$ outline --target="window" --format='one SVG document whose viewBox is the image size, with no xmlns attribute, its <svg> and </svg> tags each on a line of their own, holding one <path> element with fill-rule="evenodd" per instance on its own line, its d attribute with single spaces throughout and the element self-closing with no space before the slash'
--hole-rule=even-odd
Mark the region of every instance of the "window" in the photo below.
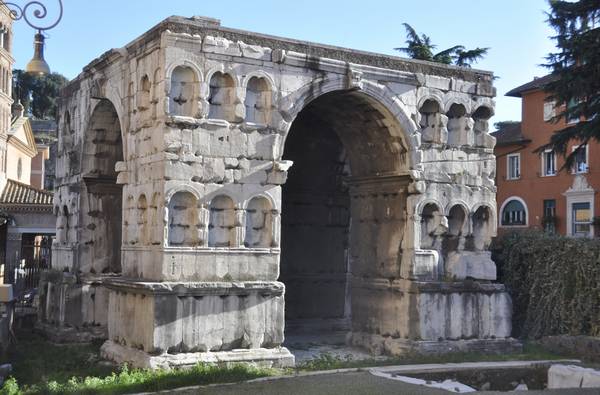
<svg viewBox="0 0 600 395">
<path fill-rule="evenodd" d="M 586 146 L 578 151 L 575 161 L 574 166 L 573 172 L 576 173 L 586 173 L 588 170 L 588 147 L 586 144 Z M 572 151 L 574 151 L 579 147 L 573 147 Z"/>
<path fill-rule="evenodd" d="M 519 200 L 514 199 L 507 202 L 504 206 L 502 210 L 502 225 L 507 226 L 522 226 L 527 224 L 525 205 Z"/>
<path fill-rule="evenodd" d="M 547 122 L 551 120 L 555 115 L 555 105 L 554 101 L 546 101 L 545 103 L 544 101 L 543 114 L 543 120 Z"/>
<path fill-rule="evenodd" d="M 556 157 L 555 153 L 551 150 L 547 150 L 542 153 L 542 176 L 552 176 L 556 175 Z"/>
<path fill-rule="evenodd" d="M 17 164 L 17 177 L 19 181 L 21 180 L 22 176 L 22 160 L 23 159 L 19 158 Z"/>
<path fill-rule="evenodd" d="M 512 180 L 521 178 L 520 177 L 520 154 L 511 154 L 507 156 L 507 179 Z"/>
<path fill-rule="evenodd" d="M 578 101 L 574 99 L 570 99 L 567 105 L 567 109 L 566 120 L 568 124 L 578 123 L 580 121 L 580 117 L 577 115 L 573 115 L 574 109 L 578 103 Z"/>
<path fill-rule="evenodd" d="M 591 220 L 592 222 L 590 204 L 588 201 L 583 203 L 572 203 L 572 235 L 576 237 L 586 237 L 590 236 L 591 232 Z"/>
<path fill-rule="evenodd" d="M 556 200 L 553 199 L 543 200 L 543 210 L 544 210 L 542 223 L 545 231 L 549 233 L 555 233 L 556 223 Z"/>
</svg>

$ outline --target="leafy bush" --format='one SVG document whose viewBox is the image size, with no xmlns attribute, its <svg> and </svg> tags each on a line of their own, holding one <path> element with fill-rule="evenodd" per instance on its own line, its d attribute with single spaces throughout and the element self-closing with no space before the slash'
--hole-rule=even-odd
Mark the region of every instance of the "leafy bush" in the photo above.
<svg viewBox="0 0 600 395">
<path fill-rule="evenodd" d="M 544 336 L 566 334 L 600 336 L 600 241 L 596 239 L 572 238 L 560 236 L 555 236 L 533 231 L 510 233 L 499 239 L 495 247 L 495 258 L 504 282 L 513 300 L 513 336 L 524 338 L 538 338 Z"/>
</svg>

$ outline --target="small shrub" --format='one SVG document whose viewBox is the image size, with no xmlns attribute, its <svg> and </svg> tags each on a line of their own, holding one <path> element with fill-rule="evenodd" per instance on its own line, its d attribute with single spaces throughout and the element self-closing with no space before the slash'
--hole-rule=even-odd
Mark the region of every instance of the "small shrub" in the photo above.
<svg viewBox="0 0 600 395">
<path fill-rule="evenodd" d="M 11 377 L 5 381 L 3 386 L 0 390 L 0 395 L 18 395 L 22 393 L 20 389 L 16 379 Z"/>
</svg>

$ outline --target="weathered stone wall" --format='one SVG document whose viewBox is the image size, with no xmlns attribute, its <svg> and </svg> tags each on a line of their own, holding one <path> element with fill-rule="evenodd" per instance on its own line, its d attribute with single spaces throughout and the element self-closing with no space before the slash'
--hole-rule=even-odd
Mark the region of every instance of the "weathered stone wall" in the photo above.
<svg viewBox="0 0 600 395">
<path fill-rule="evenodd" d="M 173 18 L 165 21 L 123 49 L 109 51 L 93 62 L 65 89 L 61 112 L 55 205 L 57 220 L 55 262 L 85 279 L 89 275 L 122 276 L 122 281 L 104 281 L 111 291 L 107 306 L 109 338 L 116 344 L 152 351 L 187 352 L 238 348 L 273 349 L 283 342 L 283 281 L 290 291 L 290 318 L 351 318 L 353 332 L 419 339 L 508 336 L 504 326 L 509 304 L 501 286 L 460 293 L 465 278 L 487 281 L 495 279 L 495 267 L 486 249 L 495 230 L 494 139 L 488 135 L 487 120 L 493 113 L 492 74 L 358 52 L 282 39 L 222 28 L 214 20 Z M 485 330 L 446 329 L 446 316 L 478 321 Z M 443 280 L 457 282 L 455 291 L 425 290 L 419 284 Z M 212 328 L 208 317 L 218 317 L 223 327 Z M 398 281 L 413 284 L 398 292 L 393 284 Z M 495 311 L 493 318 L 478 312 Z"/>
</svg>

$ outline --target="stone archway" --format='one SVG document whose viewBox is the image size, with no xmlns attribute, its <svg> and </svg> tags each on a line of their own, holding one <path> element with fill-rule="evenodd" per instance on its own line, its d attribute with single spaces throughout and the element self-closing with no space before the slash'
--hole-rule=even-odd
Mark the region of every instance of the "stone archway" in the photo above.
<svg viewBox="0 0 600 395">
<path fill-rule="evenodd" d="M 339 333 L 342 340 L 348 332 L 379 332 L 396 311 L 389 311 L 384 304 L 372 305 L 391 295 L 372 291 L 372 286 L 380 282 L 400 279 L 403 237 L 406 223 L 406 203 L 408 192 L 408 150 L 400 123 L 381 103 L 364 93 L 356 91 L 334 91 L 322 95 L 305 106 L 294 119 L 285 143 L 283 158 L 294 162 L 282 191 L 281 268 L 280 281 L 286 285 L 286 329 L 292 343 L 297 333 L 308 334 L 324 339 L 325 334 Z"/>
<path fill-rule="evenodd" d="M 114 166 L 123 160 L 123 145 L 120 122 L 117 112 L 113 104 L 108 99 L 101 99 L 96 105 L 90 117 L 84 136 L 81 170 L 85 191 L 81 196 L 82 202 L 80 240 L 81 248 L 79 252 L 81 265 L 86 265 L 79 270 L 94 273 L 121 273 L 122 213 L 122 185 L 117 184 L 117 173 Z"/>
</svg>

